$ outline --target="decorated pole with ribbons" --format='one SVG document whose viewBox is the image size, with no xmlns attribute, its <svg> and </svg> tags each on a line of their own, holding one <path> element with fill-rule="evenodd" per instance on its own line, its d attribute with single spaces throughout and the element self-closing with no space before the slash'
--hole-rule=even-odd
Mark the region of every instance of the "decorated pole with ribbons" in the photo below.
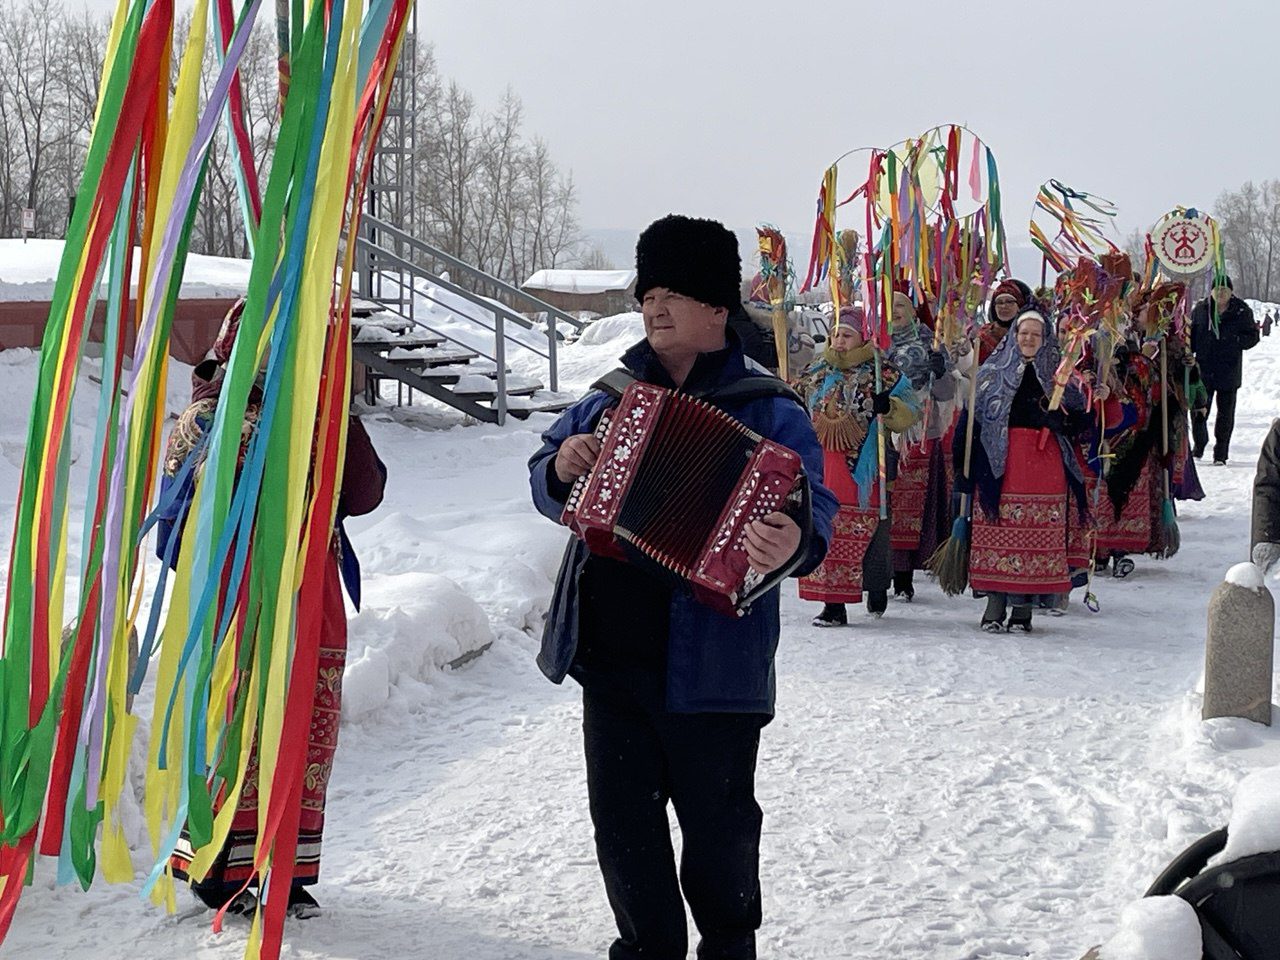
<svg viewBox="0 0 1280 960">
<path fill-rule="evenodd" d="M 1211 287 L 1224 282 L 1226 277 L 1225 250 L 1220 229 L 1212 215 L 1179 205 L 1159 219 L 1147 235 L 1148 260 L 1145 286 L 1152 291 L 1147 310 L 1154 312 L 1153 323 L 1160 339 L 1161 381 L 1163 490 L 1162 519 L 1164 530 L 1164 556 L 1172 556 L 1181 546 L 1172 494 L 1172 455 L 1169 436 L 1168 403 L 1172 394 L 1169 387 L 1167 356 L 1170 342 L 1176 337 L 1180 339 L 1184 357 L 1191 358 L 1191 325 L 1189 318 L 1190 285 L 1196 276 L 1211 275 Z M 1183 366 L 1183 398 L 1191 408 L 1191 361 Z M 1216 301 L 1210 296 L 1209 303 L 1211 332 L 1218 336 L 1219 319 Z"/>
<path fill-rule="evenodd" d="M 353 245 L 340 238 L 354 233 L 412 0 L 373 0 L 368 9 L 339 0 L 276 7 L 281 38 L 281 125 L 265 189 L 259 192 L 239 97 L 238 68 L 261 4 L 251 0 L 236 14 L 227 0 L 198 0 L 171 100 L 168 85 L 174 18 L 173 0 L 121 0 L 110 33 L 95 124 L 46 326 L 13 533 L 0 660 L 0 940 L 8 929 L 37 852 L 59 857 L 58 880 L 88 886 L 101 867 L 107 881 L 131 880 L 134 872 L 119 812 L 138 721 L 150 731 L 144 809 L 156 864 L 145 887 L 160 901 L 174 904 L 167 860 L 184 826 L 197 852 L 191 875 L 202 877 L 225 839 L 254 748 L 258 751 L 260 820 L 254 865 L 271 892 L 251 931 L 247 956 L 278 957 L 296 850 L 308 727 L 316 683 L 319 613 L 345 447 L 350 378 L 350 306 Z M 155 482 L 164 420 L 169 334 L 211 143 L 222 120 L 234 145 L 254 263 L 240 327 L 198 466 L 166 613 L 163 572 L 142 620 L 147 580 L 140 549 L 158 511 Z M 70 415 L 91 313 L 105 285 L 107 306 L 102 383 L 87 492 L 78 582 L 68 575 Z M 155 655 L 155 705 L 148 719 L 129 710 Z M 201 104 L 201 73 L 210 42 L 220 59 L 209 97 Z M 261 409 L 245 445 L 247 400 L 256 380 L 261 382 Z M 71 628 L 64 632 L 64 588 L 78 589 Z M 128 375 L 123 354 L 130 331 L 135 344 Z M 144 634 L 135 662 L 130 637 Z"/>
<path fill-rule="evenodd" d="M 790 266 L 785 238 L 776 227 L 767 225 L 757 228 L 761 278 L 770 304 L 772 315 L 771 319 L 778 367 L 778 376 L 785 381 L 789 380 L 788 359 L 789 350 L 787 317 L 794 300 Z"/>
<path fill-rule="evenodd" d="M 914 290 L 917 305 L 931 308 L 935 319 L 934 346 L 959 344 L 992 283 L 1005 266 L 1006 250 L 997 165 L 991 149 L 963 125 L 939 126 L 887 149 L 861 148 L 846 153 L 826 169 L 819 192 L 809 266 L 802 292 L 826 280 L 831 287 L 833 316 L 837 325 L 843 297 L 856 286 L 840 282 L 848 257 L 838 238 L 845 233 L 838 225 L 841 210 L 852 210 L 862 237 L 860 287 L 865 311 L 864 337 L 875 346 L 876 390 L 883 390 L 882 361 L 891 344 L 889 324 L 895 292 Z M 887 505 L 885 438 L 882 420 L 876 419 L 882 519 Z M 848 166 L 859 172 L 855 187 L 844 200 L 839 199 L 839 170 Z M 865 176 L 856 166 L 866 156 Z"/>
</svg>

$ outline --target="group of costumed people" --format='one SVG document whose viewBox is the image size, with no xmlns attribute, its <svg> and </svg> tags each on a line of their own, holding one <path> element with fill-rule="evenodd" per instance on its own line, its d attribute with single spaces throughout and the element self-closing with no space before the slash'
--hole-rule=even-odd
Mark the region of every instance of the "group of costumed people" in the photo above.
<svg viewBox="0 0 1280 960">
<path fill-rule="evenodd" d="M 889 346 L 877 360 L 860 305 L 842 307 L 824 350 L 792 380 L 809 411 L 824 451 L 825 482 L 841 503 L 825 563 L 799 583 L 800 597 L 821 603 L 814 626 L 847 625 L 847 605 L 863 602 L 875 618 L 886 613 L 889 597 L 912 601 L 915 571 L 934 570 L 942 547 L 962 516 L 957 535 L 967 535 L 967 582 L 975 596 L 987 601 L 979 624 L 984 631 L 1031 631 L 1034 610 L 1064 614 L 1072 589 L 1087 588 L 1094 574 L 1128 577 L 1135 565 L 1131 555 L 1169 556 L 1175 550 L 1172 499 L 1200 499 L 1187 415 L 1203 405 L 1199 370 L 1185 341 L 1169 332 L 1170 312 L 1185 292 L 1181 284 L 1167 283 L 1129 293 L 1124 308 L 1125 325 L 1103 372 L 1090 344 L 1064 366 L 1057 321 L 1068 314 L 1051 290 L 1034 294 L 1026 283 L 1008 278 L 993 288 L 985 322 L 955 346 L 934 343 L 928 309 L 905 292 L 893 293 Z"/>
</svg>

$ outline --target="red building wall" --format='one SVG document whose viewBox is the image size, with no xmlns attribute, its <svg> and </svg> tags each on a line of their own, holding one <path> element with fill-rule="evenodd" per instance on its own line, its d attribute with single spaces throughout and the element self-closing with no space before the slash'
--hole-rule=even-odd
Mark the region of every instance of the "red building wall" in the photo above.
<svg viewBox="0 0 1280 960">
<path fill-rule="evenodd" d="M 176 307 L 170 341 L 170 355 L 183 362 L 193 365 L 201 360 L 213 343 L 226 312 L 234 302 L 233 298 L 180 299 Z M 47 301 L 0 301 L 0 349 L 28 347 L 40 349 L 50 305 Z M 106 304 L 99 302 L 89 334 L 90 341 L 101 343 L 105 322 Z M 126 351 L 132 352 L 133 334 L 131 329 L 126 337 Z"/>
</svg>

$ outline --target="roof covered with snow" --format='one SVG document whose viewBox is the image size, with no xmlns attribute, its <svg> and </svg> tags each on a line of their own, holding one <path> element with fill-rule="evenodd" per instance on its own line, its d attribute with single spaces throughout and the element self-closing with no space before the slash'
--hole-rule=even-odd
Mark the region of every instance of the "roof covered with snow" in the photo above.
<svg viewBox="0 0 1280 960">
<path fill-rule="evenodd" d="M 549 291 L 574 294 L 596 294 L 614 291 L 625 291 L 636 281 L 636 270 L 587 270 L 545 269 L 536 272 L 522 284 L 525 289 Z"/>
<path fill-rule="evenodd" d="M 0 238 L 0 301 L 47 301 L 51 299 L 64 248 L 63 240 Z M 251 262 L 246 260 L 190 254 L 187 261 L 179 296 L 185 299 L 208 298 L 218 299 L 239 297 L 247 292 Z M 137 268 L 137 251 L 135 247 L 135 279 Z"/>
</svg>

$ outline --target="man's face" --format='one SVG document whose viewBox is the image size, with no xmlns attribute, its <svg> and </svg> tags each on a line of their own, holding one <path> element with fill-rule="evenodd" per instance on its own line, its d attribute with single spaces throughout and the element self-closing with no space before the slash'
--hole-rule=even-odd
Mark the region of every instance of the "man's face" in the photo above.
<svg viewBox="0 0 1280 960">
<path fill-rule="evenodd" d="M 1002 323 L 1008 325 L 1015 319 L 1019 309 L 1018 302 L 1012 295 L 1002 294 L 995 298 L 994 308 L 997 319 Z"/>
<path fill-rule="evenodd" d="M 1214 287 L 1212 295 L 1219 310 L 1225 310 L 1233 294 L 1231 288 L 1223 286 L 1221 287 Z"/>
<path fill-rule="evenodd" d="M 1019 325 L 1016 336 L 1019 350 L 1024 358 L 1029 359 L 1033 358 L 1039 350 L 1044 341 L 1043 326 L 1040 320 L 1033 318 L 1028 318 Z"/>
<path fill-rule="evenodd" d="M 647 339 L 658 354 L 694 354 L 718 349 L 724 345 L 724 329 L 728 311 L 722 307 L 713 307 L 663 287 L 655 287 L 645 292 L 641 307 Z"/>
</svg>

